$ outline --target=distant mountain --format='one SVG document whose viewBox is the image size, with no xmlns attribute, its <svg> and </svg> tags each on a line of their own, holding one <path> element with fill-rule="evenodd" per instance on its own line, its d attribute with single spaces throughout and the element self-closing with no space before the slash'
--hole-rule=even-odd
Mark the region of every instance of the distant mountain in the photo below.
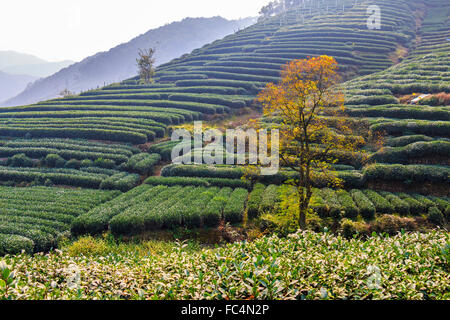
<svg viewBox="0 0 450 320">
<path fill-rule="evenodd" d="M 43 77 L 47 77 L 59 71 L 64 68 L 70 66 L 75 62 L 68 60 L 58 62 L 49 62 L 40 64 L 20 65 L 12 66 L 4 68 L 2 71 L 12 74 L 25 74 L 39 78 Z"/>
<path fill-rule="evenodd" d="M 28 75 L 39 78 L 42 77 L 47 77 L 70 65 L 75 62 L 69 60 L 57 62 L 49 62 L 33 55 L 26 54 L 13 51 L 0 51 L 0 70 L 7 73 L 17 75 Z"/>
<path fill-rule="evenodd" d="M 24 105 L 57 97 L 65 89 L 77 93 L 127 79 L 137 74 L 136 61 L 138 50 L 152 47 L 156 48 L 156 64 L 160 65 L 202 46 L 255 23 L 256 18 L 249 18 L 230 21 L 220 17 L 211 18 L 187 18 L 179 22 L 175 22 L 150 31 L 135 38 L 127 43 L 119 45 L 106 52 L 98 53 L 66 68 L 47 78 L 38 80 L 17 96 L 3 103 L 3 105 L 10 106 Z"/>
<path fill-rule="evenodd" d="M 0 71 L 0 101 L 3 101 L 16 95 L 25 90 L 26 86 L 38 78 L 32 76 L 26 75 L 14 75 L 6 73 Z M 2 106 L 1 102 L 0 106 Z"/>
<path fill-rule="evenodd" d="M 7 67 L 19 65 L 29 65 L 46 63 L 46 61 L 35 56 L 27 54 L 17 52 L 13 51 L 0 51 L 0 70 L 2 70 Z"/>
</svg>

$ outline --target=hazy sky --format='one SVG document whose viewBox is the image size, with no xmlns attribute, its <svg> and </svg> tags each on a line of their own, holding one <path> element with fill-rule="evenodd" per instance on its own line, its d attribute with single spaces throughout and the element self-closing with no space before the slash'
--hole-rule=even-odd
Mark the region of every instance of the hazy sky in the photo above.
<svg viewBox="0 0 450 320">
<path fill-rule="evenodd" d="M 36 55 L 50 61 L 56 61 L 68 59 L 78 61 L 97 52 L 107 50 L 121 43 L 126 42 L 139 35 L 149 30 L 174 21 L 178 21 L 186 17 L 210 17 L 219 15 L 229 19 L 235 19 L 257 15 L 261 7 L 270 1 L 268 0 L 147 0 L 0 0 L 0 50 L 12 50 Z"/>
</svg>

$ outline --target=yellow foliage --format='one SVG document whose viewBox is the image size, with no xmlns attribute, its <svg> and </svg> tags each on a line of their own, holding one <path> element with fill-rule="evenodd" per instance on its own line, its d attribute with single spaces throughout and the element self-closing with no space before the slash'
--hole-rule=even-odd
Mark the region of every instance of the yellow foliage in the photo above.
<svg viewBox="0 0 450 320">
<path fill-rule="evenodd" d="M 308 59 L 290 61 L 283 69 L 281 81 L 277 84 L 270 83 L 258 96 L 258 100 L 263 106 L 263 112 L 266 117 L 275 116 L 281 117 L 281 121 L 277 127 L 280 131 L 280 157 L 284 166 L 289 167 L 297 173 L 297 177 L 289 182 L 296 187 L 299 216 L 299 224 L 302 228 L 306 228 L 306 214 L 312 194 L 312 185 L 315 177 L 326 178 L 331 185 L 340 185 L 341 181 L 336 177 L 335 172 L 331 170 L 331 165 L 337 162 L 336 154 L 344 152 L 352 153 L 364 142 L 362 138 L 355 137 L 350 127 L 345 120 L 344 96 L 337 86 L 341 78 L 337 75 L 338 64 L 334 58 L 327 56 L 321 56 Z"/>
</svg>

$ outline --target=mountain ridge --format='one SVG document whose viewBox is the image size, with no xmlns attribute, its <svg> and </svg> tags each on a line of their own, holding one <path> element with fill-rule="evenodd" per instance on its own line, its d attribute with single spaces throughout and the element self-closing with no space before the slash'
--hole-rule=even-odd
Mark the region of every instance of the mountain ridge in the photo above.
<svg viewBox="0 0 450 320">
<path fill-rule="evenodd" d="M 6 100 L 12 96 L 19 93 L 26 88 L 26 86 L 38 78 L 28 75 L 19 75 L 11 74 L 4 72 L 0 70 L 0 88 L 3 88 L 0 92 L 0 101 Z"/>
</svg>

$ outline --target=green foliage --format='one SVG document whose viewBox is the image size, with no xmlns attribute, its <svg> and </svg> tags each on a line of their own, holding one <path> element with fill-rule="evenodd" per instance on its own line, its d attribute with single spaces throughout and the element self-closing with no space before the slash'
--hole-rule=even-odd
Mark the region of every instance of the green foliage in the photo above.
<svg viewBox="0 0 450 320">
<path fill-rule="evenodd" d="M 380 192 L 381 195 L 385 197 L 386 201 L 387 199 L 393 207 L 396 213 L 403 215 L 407 215 L 410 214 L 410 204 L 397 196 L 391 193 L 387 192 Z"/>
<path fill-rule="evenodd" d="M 390 95 L 379 95 L 375 96 L 354 96 L 346 102 L 347 104 L 352 105 L 379 105 L 390 104 L 394 104 L 398 103 L 398 101 L 394 96 Z"/>
<path fill-rule="evenodd" d="M 67 248 L 44 256 L 21 254 L 6 258 L 5 262 L 14 274 L 17 285 L 7 293 L 8 299 L 79 299 L 84 300 L 101 299 L 105 300 L 130 299 L 163 300 L 168 299 L 196 299 L 199 295 L 208 299 L 227 300 L 244 300 L 251 296 L 259 300 L 288 300 L 300 297 L 304 299 L 334 299 L 338 300 L 359 299 L 444 300 L 448 298 L 448 236 L 447 232 L 413 233 L 400 233 L 391 237 L 375 236 L 362 240 L 307 231 L 280 238 L 275 236 L 263 237 L 252 242 L 231 244 L 226 246 L 197 248 L 184 243 L 116 244 L 99 239 L 87 246 L 101 250 L 79 250 L 85 252 L 98 254 L 72 256 Z M 70 290 L 66 282 L 61 280 L 62 272 L 54 273 L 47 270 L 68 270 L 75 262 L 80 275 L 79 290 Z M 234 277 L 217 277 L 217 271 L 224 270 Z M 207 285 L 214 281 L 220 290 L 211 289 Z M 373 281 L 377 275 L 381 275 L 381 282 Z M 421 270 L 421 272 L 405 272 L 405 268 L 412 270 Z M 198 270 L 199 261 L 203 267 L 200 274 Z M 142 288 L 142 279 L 147 279 L 146 285 Z M 162 287 L 160 279 L 165 279 Z M 259 271 L 254 272 L 256 266 Z"/>
<path fill-rule="evenodd" d="M 71 228 L 72 233 L 76 235 L 85 234 L 93 234 L 91 235 L 99 234 L 107 230 L 110 219 L 117 215 L 132 205 L 132 199 L 137 202 L 145 196 L 147 195 L 144 193 L 152 189 L 147 185 L 142 185 L 142 186 L 135 188 L 130 191 L 119 196 L 101 206 L 99 206 L 86 213 L 82 214 L 73 221 Z M 154 188 L 151 194 L 152 195 L 164 188 L 164 187 Z"/>
<path fill-rule="evenodd" d="M 443 225 L 445 220 L 444 216 L 440 210 L 436 207 L 431 207 L 428 211 L 428 220 L 434 224 L 439 225 Z"/>
<path fill-rule="evenodd" d="M 360 236 L 367 236 L 369 233 L 369 227 L 366 223 L 362 222 L 359 222 L 348 219 L 343 219 L 341 222 L 342 234 L 345 238 L 350 239 Z"/>
<path fill-rule="evenodd" d="M 279 187 L 275 185 L 269 185 L 265 190 L 263 195 L 261 201 L 259 208 L 259 212 L 260 214 L 273 212 L 276 208 L 278 202 L 279 203 L 281 199 L 280 198 L 280 187 Z"/>
<path fill-rule="evenodd" d="M 112 169 L 116 167 L 115 162 L 109 159 L 100 158 L 96 158 L 93 164 L 98 167 L 108 169 Z"/>
<path fill-rule="evenodd" d="M 191 185 L 196 186 L 206 186 L 204 187 L 215 186 L 220 187 L 243 188 L 250 189 L 250 184 L 248 181 L 235 179 L 217 178 L 196 178 L 174 177 L 150 177 L 144 181 L 146 184 L 155 185 L 161 185 L 174 186 L 178 185 L 183 186 L 187 186 Z"/>
<path fill-rule="evenodd" d="M 140 178 L 137 174 L 128 174 L 123 172 L 121 173 L 115 174 L 103 180 L 100 185 L 100 189 L 109 190 L 119 190 L 123 192 L 127 191 L 131 189 L 136 186 L 139 182 Z"/>
<path fill-rule="evenodd" d="M 395 147 L 403 147 L 411 144 L 417 142 L 426 142 L 433 141 L 433 138 L 422 135 L 407 135 L 409 136 L 404 136 L 387 139 L 386 146 Z"/>
<path fill-rule="evenodd" d="M 19 253 L 23 250 L 30 253 L 48 250 L 56 245 L 59 236 L 70 229 L 70 224 L 75 217 L 88 211 L 92 208 L 101 203 L 109 200 L 116 196 L 118 192 L 107 192 L 91 190 L 62 189 L 41 187 L 23 188 L 16 188 L 0 187 L 0 255 Z"/>
<path fill-rule="evenodd" d="M 409 205 L 411 215 L 419 215 L 424 213 L 428 210 L 426 204 L 419 201 L 407 194 L 403 193 L 399 193 L 398 196 Z"/>
<path fill-rule="evenodd" d="M 446 183 L 448 180 L 450 169 L 444 166 L 418 165 L 403 165 L 397 164 L 393 165 L 381 164 L 373 164 L 364 168 L 363 172 L 367 181 L 400 181 L 408 184 L 416 182 Z"/>
<path fill-rule="evenodd" d="M 226 206 L 225 206 L 223 214 L 226 221 L 231 223 L 235 223 L 242 222 L 243 218 L 244 211 L 248 196 L 248 192 L 246 189 L 238 188 L 232 192 L 230 196 Z"/>
<path fill-rule="evenodd" d="M 0 256 L 4 256 L 6 254 L 17 254 L 22 252 L 22 250 L 28 253 L 33 253 L 35 244 L 31 239 L 21 236 L 17 235 L 5 234 L 0 234 Z"/>
<path fill-rule="evenodd" d="M 355 189 L 350 191 L 351 196 L 352 196 L 354 201 L 358 207 L 362 216 L 366 219 L 370 220 L 374 218 L 376 210 L 374 205 L 373 204 L 361 190 L 357 190 Z"/>
<path fill-rule="evenodd" d="M 82 165 L 81 161 L 80 161 L 76 159 L 70 159 L 70 160 L 66 162 L 65 167 L 67 168 L 79 170 L 80 169 Z"/>
<path fill-rule="evenodd" d="M 418 142 L 412 143 L 404 147 L 400 147 L 394 148 L 388 147 L 384 148 L 376 153 L 372 155 L 371 159 L 377 162 L 388 163 L 407 164 L 411 162 L 415 159 L 419 159 L 424 157 L 431 158 L 440 158 L 438 157 L 449 158 L 450 156 L 450 142 L 438 141 L 433 141 L 431 142 Z"/>
<path fill-rule="evenodd" d="M 335 193 L 337 194 L 337 198 L 341 206 L 344 213 L 344 216 L 351 219 L 351 218 L 355 218 L 359 215 L 359 210 L 350 194 L 344 190 L 339 190 Z"/>
<path fill-rule="evenodd" d="M 44 163 L 47 167 L 52 168 L 61 168 L 65 166 L 66 161 L 58 155 L 56 154 L 49 154 L 45 157 L 44 162 Z"/>
<path fill-rule="evenodd" d="M 154 166 L 158 164 L 161 160 L 161 156 L 158 154 L 153 154 L 141 153 L 133 156 L 129 159 L 126 165 L 129 169 L 142 175 L 149 175 L 153 173 Z"/>
<path fill-rule="evenodd" d="M 33 166 L 33 162 L 32 159 L 31 159 L 24 154 L 23 153 L 21 154 L 17 154 L 12 157 L 9 160 L 8 158 L 7 164 L 12 166 L 15 167 L 31 167 Z"/>
<path fill-rule="evenodd" d="M 390 202 L 389 200 L 382 196 L 378 193 L 372 190 L 364 190 L 364 193 L 373 204 L 375 206 L 376 210 L 377 213 L 390 214 L 394 213 L 396 211 L 394 207 Z"/>
<path fill-rule="evenodd" d="M 223 217 L 223 213 L 226 205 L 231 194 L 233 190 L 230 188 L 222 188 L 207 205 L 204 211 L 203 222 L 206 227 L 217 227 Z"/>
<path fill-rule="evenodd" d="M 329 216 L 335 219 L 338 219 L 342 217 L 342 207 L 334 190 L 327 188 L 321 190 L 321 196 L 325 203 L 327 207 L 327 211 L 328 215 Z"/>
<path fill-rule="evenodd" d="M 109 228 L 115 235 L 127 235 L 138 234 L 146 231 L 162 229 L 174 229 L 181 227 L 192 229 L 204 227 L 217 227 L 222 219 L 222 213 L 225 220 L 233 223 L 242 221 L 242 217 L 248 194 L 248 190 L 226 188 L 220 189 L 216 187 L 175 186 L 171 187 L 160 185 L 156 186 L 142 185 L 101 206 L 96 208 L 74 220 L 72 224 L 72 233 L 77 234 L 98 234 Z"/>
<path fill-rule="evenodd" d="M 250 218 L 254 218 L 258 216 L 259 214 L 259 210 L 260 204 L 262 201 L 265 191 L 266 187 L 262 184 L 256 184 L 253 189 L 249 196 L 248 204 L 247 209 L 248 217 Z"/>
</svg>

